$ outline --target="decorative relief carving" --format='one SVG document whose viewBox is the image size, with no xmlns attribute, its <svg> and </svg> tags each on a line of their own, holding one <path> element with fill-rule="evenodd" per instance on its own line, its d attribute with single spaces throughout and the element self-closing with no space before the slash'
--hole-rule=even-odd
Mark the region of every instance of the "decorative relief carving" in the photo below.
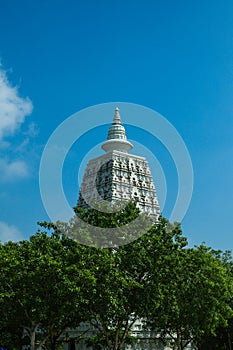
<svg viewBox="0 0 233 350">
<path fill-rule="evenodd" d="M 145 158 L 113 150 L 108 156 L 104 155 L 91 160 L 88 164 L 84 175 L 79 198 L 78 203 L 79 207 L 87 207 L 86 200 L 89 204 L 91 201 L 106 200 L 113 202 L 120 199 L 125 200 L 135 200 L 140 210 L 154 215 L 158 217 L 160 213 L 158 202 L 154 185 L 148 163 Z M 96 191 L 93 192 L 92 184 L 95 183 Z M 129 165 L 127 169 L 126 163 Z"/>
</svg>

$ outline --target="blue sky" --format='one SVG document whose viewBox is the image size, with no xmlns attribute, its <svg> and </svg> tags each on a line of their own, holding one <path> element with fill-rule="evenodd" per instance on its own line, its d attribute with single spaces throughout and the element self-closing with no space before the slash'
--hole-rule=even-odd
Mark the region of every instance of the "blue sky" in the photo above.
<svg viewBox="0 0 233 350">
<path fill-rule="evenodd" d="M 41 156 L 45 145 L 52 132 L 69 116 L 89 106 L 116 101 L 128 102 L 142 105 L 157 111 L 173 124 L 182 137 L 190 153 L 194 171 L 194 189 L 191 204 L 182 224 L 184 235 L 188 237 L 190 244 L 199 244 L 203 241 L 217 249 L 233 249 L 232 209 L 233 191 L 232 181 L 233 169 L 233 21 L 233 2 L 229 0 L 220 1 L 146 1 L 130 0 L 114 2 L 106 1 L 72 1 L 2 0 L 0 6 L 0 56 L 1 60 L 0 75 L 0 240 L 27 238 L 37 230 L 36 221 L 49 220 L 41 200 L 38 176 Z M 84 156 L 93 146 L 106 138 L 107 125 L 91 132 L 71 148 L 64 165 L 64 190 L 71 205 L 75 205 L 77 194 L 77 168 Z M 164 169 L 168 183 L 168 195 L 163 215 L 168 216 L 175 198 L 174 189 L 176 185 L 174 165 L 162 146 L 148 137 L 146 146 L 152 150 Z M 130 127 L 127 135 L 141 143 L 144 135 Z M 124 111 L 121 107 L 121 115 L 124 122 Z M 110 123 L 114 112 L 109 115 Z"/>
</svg>

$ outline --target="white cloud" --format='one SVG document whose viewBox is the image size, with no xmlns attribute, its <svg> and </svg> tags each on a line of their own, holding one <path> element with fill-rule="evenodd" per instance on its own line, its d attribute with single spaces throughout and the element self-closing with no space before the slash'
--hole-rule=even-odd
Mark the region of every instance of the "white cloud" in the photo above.
<svg viewBox="0 0 233 350">
<path fill-rule="evenodd" d="M 18 87 L 13 87 L 10 83 L 7 77 L 6 72 L 2 69 L 0 63 L 0 139 L 4 138 L 4 137 L 9 135 L 13 135 L 14 133 L 20 126 L 24 121 L 26 116 L 31 115 L 33 107 L 32 103 L 28 97 L 24 98 L 20 97 L 18 91 Z"/>
<path fill-rule="evenodd" d="M 16 146 L 14 140 L 4 139 L 8 136 L 14 136 L 15 133 L 25 121 L 26 116 L 31 114 L 33 107 L 32 103 L 29 98 L 23 98 L 19 96 L 18 86 L 13 86 L 8 79 L 6 72 L 2 67 L 0 61 L 0 147 L 2 154 L 0 158 L 0 183 L 10 182 L 16 180 L 28 177 L 29 174 L 28 167 L 25 161 L 16 159 L 18 158 L 17 154 L 25 152 L 25 150 L 29 143 L 29 138 L 35 136 L 37 131 L 36 124 L 32 122 L 28 127 L 27 136 L 25 140 L 21 141 L 20 145 Z M 17 139 L 18 140 L 22 140 L 22 137 Z"/>
<path fill-rule="evenodd" d="M 36 124 L 37 123 L 31 122 L 28 127 L 28 129 L 25 133 L 24 131 L 24 135 L 26 135 L 32 138 L 33 137 L 37 136 L 39 132 L 39 128 L 38 127 Z"/>
<path fill-rule="evenodd" d="M 0 240 L 1 242 L 14 241 L 14 242 L 19 241 L 23 239 L 23 236 L 19 229 L 16 226 L 10 225 L 2 221 L 0 221 Z"/>
<path fill-rule="evenodd" d="M 27 164 L 24 161 L 20 160 L 9 161 L 5 159 L 0 159 L 0 182 L 9 182 L 17 180 L 15 179 L 20 179 L 25 178 L 29 176 L 29 172 Z"/>
<path fill-rule="evenodd" d="M 15 151 L 19 153 L 22 153 L 26 148 L 29 144 L 30 141 L 29 138 L 27 138 L 23 140 L 20 145 L 15 148 Z"/>
</svg>

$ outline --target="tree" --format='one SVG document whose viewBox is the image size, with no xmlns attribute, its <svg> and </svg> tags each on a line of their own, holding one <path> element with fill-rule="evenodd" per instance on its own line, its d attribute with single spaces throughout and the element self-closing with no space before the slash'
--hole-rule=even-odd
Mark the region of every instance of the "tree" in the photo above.
<svg viewBox="0 0 233 350">
<path fill-rule="evenodd" d="M 2 246 L 0 280 L 1 278 L 1 297 L 0 302 L 6 316 L 2 329 L 5 327 L 21 331 L 29 340 L 31 350 L 35 350 L 49 342 L 51 345 L 51 349 L 55 347 L 56 340 L 67 327 L 72 326 L 76 326 L 85 319 L 85 307 L 88 302 L 86 295 L 89 289 L 93 287 L 94 279 L 86 268 L 84 260 L 83 247 L 65 236 L 62 236 L 55 230 L 51 236 L 44 232 L 39 231 L 27 241 L 13 244 L 10 242 Z M 51 228 L 49 224 L 44 224 L 47 228 Z"/>
<path fill-rule="evenodd" d="M 95 205 L 97 209 L 90 208 L 84 209 L 76 206 L 74 209 L 76 215 L 72 218 L 68 224 L 64 223 L 59 223 L 58 227 L 69 237 L 85 245 L 97 247 L 116 247 L 127 244 L 137 239 L 149 230 L 153 223 L 153 217 L 152 217 L 140 212 L 135 203 L 133 202 L 124 203 L 125 207 L 120 203 L 116 202 L 114 205 L 106 203 L 107 201 L 103 203 L 96 203 Z"/>
<path fill-rule="evenodd" d="M 126 259 L 126 252 L 119 245 L 123 244 L 127 247 L 126 243 L 139 237 L 145 232 L 146 222 L 151 224 L 151 220 L 147 220 L 146 216 L 140 216 L 140 224 L 131 225 L 130 228 L 126 225 L 138 218 L 139 210 L 135 204 L 131 202 L 125 208 L 112 213 L 108 213 L 91 209 L 84 210 L 79 208 L 74 209 L 79 218 L 91 225 L 90 232 L 81 226 L 71 225 L 67 230 L 68 235 L 82 240 L 86 236 L 88 244 L 100 247 L 99 249 L 87 247 L 89 254 L 89 266 L 95 277 L 96 282 L 95 291 L 95 297 L 91 298 L 89 306 L 86 314 L 88 318 L 87 321 L 95 327 L 97 334 L 86 341 L 88 345 L 95 343 L 109 349 L 120 350 L 125 343 L 133 341 L 130 333 L 134 324 L 138 317 L 137 310 L 139 301 L 143 299 L 143 285 L 137 275 L 129 273 L 130 258 Z M 98 232 L 99 227 L 107 229 L 104 234 Z M 107 230 L 115 227 L 116 231 Z"/>
<path fill-rule="evenodd" d="M 149 232 L 143 220 L 147 220 L 146 216 L 141 216 L 141 225 L 138 230 L 137 224 L 134 228 L 133 233 L 138 231 L 137 239 L 126 245 L 110 244 L 110 248 L 103 248 L 98 250 L 94 250 L 91 259 L 96 280 L 96 296 L 90 310 L 89 321 L 94 325 L 98 332 L 96 336 L 92 337 L 92 343 L 95 339 L 99 345 L 103 344 L 110 349 L 119 350 L 125 344 L 126 340 L 130 335 L 134 325 L 137 320 L 147 316 L 146 309 L 160 305 L 165 292 L 166 282 L 161 274 L 165 272 L 169 268 L 166 263 L 166 259 L 171 261 L 171 258 L 176 250 L 181 249 L 186 245 L 187 241 L 183 236 L 179 227 L 170 225 L 165 219 L 160 218 L 159 222 L 155 225 L 150 225 Z M 132 236 L 132 230 L 127 231 L 127 223 L 139 213 L 138 209 L 134 203 L 129 203 L 125 211 L 120 211 L 117 213 L 107 213 L 101 212 L 91 209 L 86 210 L 76 209 L 77 214 L 85 221 L 93 225 L 103 227 L 119 227 L 119 235 L 116 240 L 111 236 L 105 237 L 105 242 L 109 247 L 109 241 L 117 243 L 127 241 L 127 237 Z M 153 290 L 153 300 L 150 299 L 152 290 Z M 144 230 L 140 229 L 144 226 Z M 151 283 L 153 278 L 154 283 Z"/>
<path fill-rule="evenodd" d="M 198 350 L 233 350 L 233 317 L 230 317 L 224 325 L 218 326 L 214 334 L 205 334 L 201 336 L 198 342 Z M 233 277 L 233 264 L 231 252 L 227 251 L 223 253 L 223 255 L 221 251 L 215 253 L 222 262 L 226 270 L 231 281 Z M 233 310 L 233 301 L 232 296 L 229 300 L 229 305 Z"/>
<path fill-rule="evenodd" d="M 192 248 L 184 248 L 176 250 L 167 260 L 167 267 L 164 265 L 161 271 L 165 282 L 161 295 L 160 302 L 151 309 L 148 315 L 149 321 L 153 329 L 155 329 L 165 338 L 168 334 L 171 339 L 171 345 L 176 349 L 183 350 L 191 340 L 196 343 L 205 334 L 214 334 L 217 328 L 222 325 L 226 325 L 229 318 L 232 314 L 232 310 L 229 304 L 232 291 L 232 283 L 226 270 L 217 254 L 211 249 L 201 245 L 200 247 Z M 158 275 L 151 276 L 152 287 L 158 282 Z M 156 299 L 157 297 L 152 290 L 151 298 Z"/>
<path fill-rule="evenodd" d="M 94 299 L 90 302 L 88 320 L 95 328 L 98 334 L 96 340 L 102 340 L 102 342 L 106 348 L 116 350 L 121 349 L 124 344 L 130 339 L 130 333 L 134 324 L 137 319 L 136 308 L 137 307 L 136 303 L 143 294 L 142 285 L 129 274 L 126 267 L 124 269 L 117 251 L 113 251 L 110 249 L 103 248 L 95 251 L 92 255 L 93 270 L 95 274 L 96 284 L 96 294 Z"/>
<path fill-rule="evenodd" d="M 40 346 L 54 350 L 59 342 L 64 340 L 66 329 L 78 327 L 83 320 L 95 328 L 94 335 L 87 340 L 87 345 L 98 349 L 103 348 L 119 350 L 126 344 L 131 344 L 134 340 L 132 333 L 135 322 L 139 320 L 143 322 L 149 337 L 170 343 L 173 349 L 183 350 L 188 343 L 192 341 L 203 349 L 206 340 L 231 331 L 232 305 L 232 265 L 228 257 L 203 245 L 193 248 L 187 248 L 187 242 L 178 224 L 171 225 L 168 221 L 161 217 L 158 222 L 147 229 L 148 220 L 145 215 L 140 216 L 140 226 L 127 226 L 131 221 L 136 222 L 139 212 L 134 203 L 129 203 L 127 207 L 116 213 L 100 213 L 94 209 L 82 210 L 76 209 L 77 215 L 93 227 L 105 227 L 106 231 L 99 239 L 97 231 L 88 230 L 85 226 L 78 226 L 76 222 L 56 225 L 49 223 L 41 223 L 44 231 L 39 230 L 30 240 L 17 243 L 9 242 L 0 246 L 0 306 L 2 316 L 0 322 L 0 341 L 10 348 L 14 342 L 19 348 L 22 332 L 24 331 L 24 343 L 28 340 L 31 350 L 37 350 Z M 91 246 L 80 245 L 78 238 L 85 239 Z M 108 228 L 118 228 L 114 233 L 110 230 L 107 236 Z M 69 238 L 74 236 L 76 241 Z"/>
<path fill-rule="evenodd" d="M 16 259 L 18 247 L 18 243 L 9 242 L 8 244 L 4 245 L 0 243 L 0 311 L 0 346 L 5 347 L 11 349 L 21 349 L 22 341 L 22 330 L 16 318 L 15 308 L 14 301 L 10 302 L 12 299 L 12 291 L 9 285 L 8 273 L 12 274 L 16 273 L 14 269 L 17 264 L 17 259 Z M 12 268 L 6 272 L 6 266 L 9 266 L 11 264 Z"/>
</svg>

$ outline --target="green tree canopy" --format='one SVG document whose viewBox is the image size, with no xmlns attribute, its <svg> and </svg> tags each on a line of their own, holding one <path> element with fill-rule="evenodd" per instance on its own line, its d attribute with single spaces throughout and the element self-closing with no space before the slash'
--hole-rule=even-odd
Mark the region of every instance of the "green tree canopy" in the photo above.
<svg viewBox="0 0 233 350">
<path fill-rule="evenodd" d="M 17 243 L 8 243 L 1 246 L 1 253 L 0 261 L 1 269 L 0 273 L 1 287 L 1 299 L 0 304 L 5 316 L 4 324 L 0 326 L 11 328 L 26 336 L 30 344 L 31 350 L 37 349 L 40 345 L 45 345 L 49 340 L 58 338 L 67 327 L 76 326 L 85 319 L 85 308 L 88 303 L 88 290 L 93 288 L 95 281 L 89 270 L 85 265 L 85 255 L 83 251 L 83 247 L 65 236 L 61 236 L 58 232 L 54 232 L 51 236 L 44 232 L 39 232 L 30 238 L 30 241 L 24 241 Z"/>
<path fill-rule="evenodd" d="M 183 350 L 189 342 L 198 343 L 198 340 L 205 334 L 215 334 L 217 327 L 227 325 L 228 320 L 232 315 L 232 309 L 229 302 L 232 294 L 232 282 L 227 271 L 217 253 L 203 245 L 199 247 L 179 249 L 169 256 L 161 270 L 160 277 L 164 277 L 164 281 L 161 285 L 161 290 L 160 301 L 149 309 L 147 325 L 150 324 L 159 334 L 165 338 L 169 335 L 171 339 L 171 344 L 176 349 Z M 157 273 L 151 276 L 151 300 L 157 300 L 157 290 L 154 288 L 160 279 Z"/>
</svg>

